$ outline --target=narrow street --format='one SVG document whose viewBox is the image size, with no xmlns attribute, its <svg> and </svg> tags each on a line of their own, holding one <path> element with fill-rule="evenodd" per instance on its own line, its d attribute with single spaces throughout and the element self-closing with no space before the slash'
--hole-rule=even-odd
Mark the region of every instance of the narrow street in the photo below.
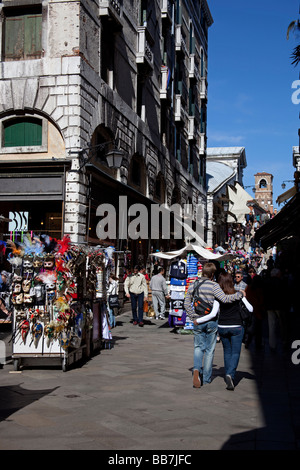
<svg viewBox="0 0 300 470">
<path fill-rule="evenodd" d="M 128 303 L 118 319 L 117 326 L 113 331 L 113 347 L 102 350 L 85 363 L 76 363 L 65 373 L 58 367 L 27 367 L 16 373 L 11 363 L 6 364 L 1 371 L 1 394 L 0 450 L 98 450 L 131 452 L 136 450 L 185 452 L 185 451 L 230 449 L 237 450 L 299 450 L 300 444 L 299 414 L 300 366 L 291 362 L 292 350 L 272 356 L 266 340 L 263 350 L 256 353 L 252 347 L 248 350 L 243 347 L 237 375 L 236 389 L 232 392 L 225 389 L 222 344 L 217 342 L 214 360 L 212 383 L 199 389 L 192 388 L 191 370 L 193 363 L 193 336 L 189 334 L 175 334 L 170 328 L 167 321 L 147 319 L 143 328 L 132 325 Z"/>
</svg>

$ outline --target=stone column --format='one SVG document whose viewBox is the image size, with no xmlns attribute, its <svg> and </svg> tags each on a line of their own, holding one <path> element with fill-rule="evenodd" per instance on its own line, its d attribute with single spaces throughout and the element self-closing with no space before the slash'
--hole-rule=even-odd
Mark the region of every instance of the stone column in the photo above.
<svg viewBox="0 0 300 470">
<path fill-rule="evenodd" d="M 80 164 L 79 156 L 74 158 L 73 159 L 71 169 L 67 172 L 66 177 L 65 200 L 65 209 L 64 232 L 65 235 L 69 235 L 72 243 L 77 244 L 83 244 L 86 240 L 86 230 L 88 230 L 86 223 L 86 218 L 88 205 L 87 194 L 87 187 L 88 181 L 83 169 L 79 170 Z"/>
</svg>

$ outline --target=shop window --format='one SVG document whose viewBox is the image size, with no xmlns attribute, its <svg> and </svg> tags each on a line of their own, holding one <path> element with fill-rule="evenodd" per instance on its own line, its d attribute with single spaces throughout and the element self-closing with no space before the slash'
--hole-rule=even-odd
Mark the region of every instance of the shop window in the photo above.
<svg viewBox="0 0 300 470">
<path fill-rule="evenodd" d="M 3 56 L 4 61 L 10 61 L 36 59 L 40 58 L 42 54 L 42 9 L 41 5 L 36 7 L 23 9 L 24 8 L 14 8 L 4 9 L 4 15 L 5 19 L 4 24 L 4 39 Z"/>
</svg>

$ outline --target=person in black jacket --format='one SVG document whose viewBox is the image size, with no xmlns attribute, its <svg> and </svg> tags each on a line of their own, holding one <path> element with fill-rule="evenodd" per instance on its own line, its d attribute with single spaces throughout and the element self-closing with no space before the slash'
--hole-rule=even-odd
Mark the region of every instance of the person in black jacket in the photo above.
<svg viewBox="0 0 300 470">
<path fill-rule="evenodd" d="M 239 362 L 241 349 L 244 333 L 244 329 L 240 314 L 239 300 L 229 304 L 223 303 L 220 304 L 220 308 L 218 326 L 218 332 L 223 346 L 225 374 L 225 380 L 228 390 L 234 390 L 234 380 L 237 367 Z M 234 294 L 235 292 L 232 275 L 227 272 L 221 272 L 218 279 L 218 283 L 225 294 Z M 250 312 L 254 311 L 252 306 L 244 296 L 242 300 Z"/>
</svg>

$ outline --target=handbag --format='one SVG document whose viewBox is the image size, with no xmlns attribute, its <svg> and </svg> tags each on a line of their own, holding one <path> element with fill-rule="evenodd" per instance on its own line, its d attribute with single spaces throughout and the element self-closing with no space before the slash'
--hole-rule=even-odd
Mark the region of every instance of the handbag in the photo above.
<svg viewBox="0 0 300 470">
<path fill-rule="evenodd" d="M 112 294 L 114 295 L 109 295 L 108 301 L 110 309 L 111 308 L 119 308 L 119 303 L 118 294 Z"/>
<path fill-rule="evenodd" d="M 251 325 L 252 321 L 252 312 L 249 311 L 246 306 L 242 300 L 240 300 L 239 303 L 239 307 L 240 315 L 242 322 L 244 326 L 248 327 Z"/>
<path fill-rule="evenodd" d="M 149 304 L 148 306 L 148 301 L 146 300 L 144 300 L 143 305 L 143 312 L 146 313 L 148 312 Z"/>
</svg>

